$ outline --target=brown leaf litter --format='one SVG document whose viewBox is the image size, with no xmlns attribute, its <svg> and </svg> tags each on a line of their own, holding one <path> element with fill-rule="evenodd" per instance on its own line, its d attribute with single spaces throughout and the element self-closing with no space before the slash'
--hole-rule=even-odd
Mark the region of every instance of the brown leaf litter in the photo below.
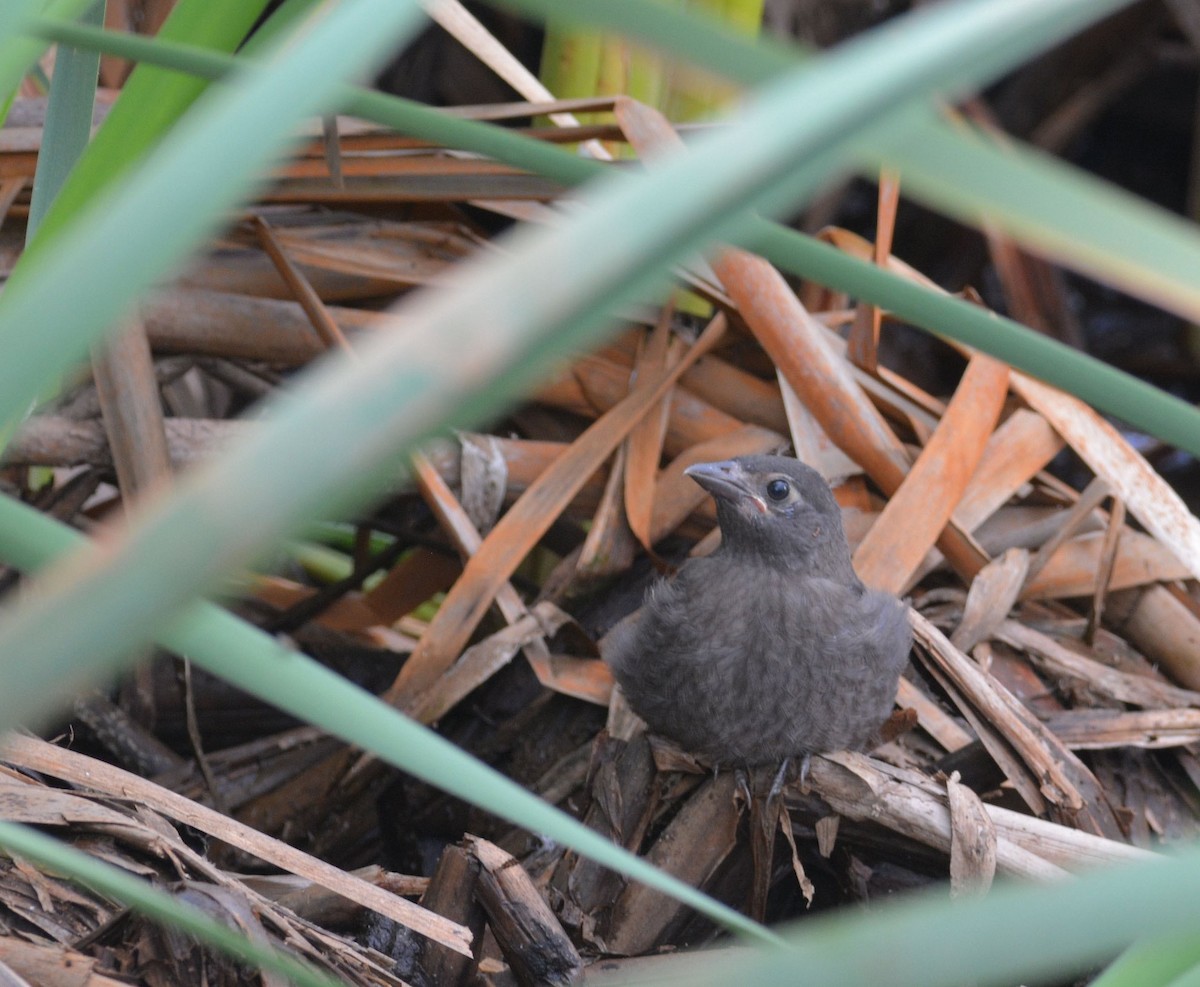
<svg viewBox="0 0 1200 987">
<path fill-rule="evenodd" d="M 566 366 L 488 434 L 463 434 L 432 443 L 375 514 L 360 519 L 351 576 L 324 590 L 293 566 L 260 577 L 243 611 L 613 839 L 719 898 L 773 921 L 946 879 L 953 894 L 985 894 L 995 874 L 1047 881 L 1101 863 L 1134 859 L 1200 830 L 1200 523 L 1120 432 L 1085 405 L 982 354 L 930 343 L 930 356 L 959 368 L 953 393 L 935 395 L 887 361 L 888 315 L 805 284 L 798 293 L 763 259 L 728 249 L 685 280 L 716 307 L 707 320 L 665 309 L 637 313 L 606 345 Z M 150 781 L 28 736 L 3 742 L 2 816 L 34 823 L 356 983 L 565 983 L 599 958 L 637 957 L 712 940 L 713 926 L 665 897 L 382 767 L 198 673 L 184 683 L 161 657 L 124 690 L 118 743 L 84 716 L 79 743 L 152 774 Z M 637 605 L 649 577 L 714 544 L 712 505 L 682 471 L 690 463 L 792 447 L 832 482 L 864 581 L 910 597 L 916 645 L 891 739 L 873 753 L 819 756 L 772 816 L 754 815 L 730 774 L 717 774 L 639 728 L 597 657 L 597 639 Z M 558 191 L 536 178 L 340 124 L 342 187 L 329 183 L 318 144 L 283 171 L 268 204 L 252 210 L 180 281 L 144 304 L 135 328 L 149 341 L 165 406 L 164 447 L 176 469 L 203 458 L 251 421 L 228 420 L 328 347 L 386 329 L 374 310 L 488 245 L 481 212 L 462 212 L 455 202 L 529 214 Z M 48 984 L 85 969 L 95 982 L 240 982 L 246 973 L 21 860 L 0 860 L 0 962 Z M 155 464 L 110 442 L 87 386 L 25 425 L 8 448 L 7 479 L 22 484 L 31 465 L 56 467 L 57 484 L 36 494 L 42 508 L 88 528 L 108 517 Z M 924 283 L 922 276 L 890 255 L 895 183 L 885 178 L 878 243 L 832 228 L 823 235 L 832 245 Z M 673 137 L 665 121 L 631 100 L 616 100 L 616 129 L 645 155 Z M 25 145 L 9 154 L 0 201 L 19 215 L 25 195 L 13 177 L 32 160 Z M 1087 468 L 1082 494 L 1047 468 L 1067 449 Z M 367 532 L 385 532 L 401 544 L 386 558 L 370 548 Z M 993 236 L 1013 291 L 1022 261 Z M 381 860 L 429 879 L 380 869 Z"/>
</svg>

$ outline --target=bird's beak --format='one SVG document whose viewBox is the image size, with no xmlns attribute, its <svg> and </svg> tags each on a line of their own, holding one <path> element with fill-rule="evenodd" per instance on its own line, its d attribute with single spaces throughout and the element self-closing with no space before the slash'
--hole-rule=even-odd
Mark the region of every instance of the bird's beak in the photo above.
<svg viewBox="0 0 1200 987">
<path fill-rule="evenodd" d="M 735 503 L 748 500 L 754 503 L 760 512 L 766 513 L 766 504 L 755 489 L 750 478 L 740 464 L 733 460 L 707 463 L 696 463 L 683 471 L 716 499 Z"/>
</svg>

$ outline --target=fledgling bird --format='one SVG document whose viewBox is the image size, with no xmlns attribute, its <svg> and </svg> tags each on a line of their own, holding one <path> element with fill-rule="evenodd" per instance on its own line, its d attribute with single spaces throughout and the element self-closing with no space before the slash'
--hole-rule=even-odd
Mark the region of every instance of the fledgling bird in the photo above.
<svg viewBox="0 0 1200 987">
<path fill-rule="evenodd" d="M 795 459 L 778 456 L 751 456 L 727 461 L 692 465 L 685 472 L 715 498 L 722 545 L 708 557 L 688 560 L 673 578 L 654 584 L 637 619 L 620 626 L 605 640 L 604 653 L 631 706 L 650 727 L 718 766 L 744 767 L 799 759 L 805 768 L 810 754 L 862 748 L 873 740 L 892 709 L 899 676 L 907 661 L 912 639 L 905 608 L 894 596 L 866 589 L 854 572 L 838 505 L 821 475 Z"/>
</svg>

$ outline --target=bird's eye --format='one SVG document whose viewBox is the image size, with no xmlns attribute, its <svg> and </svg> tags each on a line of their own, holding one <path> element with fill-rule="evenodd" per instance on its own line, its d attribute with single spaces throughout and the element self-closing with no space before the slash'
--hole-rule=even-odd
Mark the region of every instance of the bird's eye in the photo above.
<svg viewBox="0 0 1200 987">
<path fill-rule="evenodd" d="M 791 489 L 789 483 L 785 480 L 776 478 L 768 483 L 766 489 L 767 494 L 770 499 L 777 502 L 785 500 L 789 494 Z"/>
</svg>

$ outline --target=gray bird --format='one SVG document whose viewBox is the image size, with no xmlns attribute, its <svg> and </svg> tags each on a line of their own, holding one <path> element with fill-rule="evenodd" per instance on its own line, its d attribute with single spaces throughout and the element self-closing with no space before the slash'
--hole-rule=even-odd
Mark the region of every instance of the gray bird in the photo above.
<svg viewBox="0 0 1200 987">
<path fill-rule="evenodd" d="M 690 466 L 685 472 L 714 497 L 723 541 L 711 556 L 688 560 L 673 578 L 653 585 L 637 618 L 620 626 L 605 639 L 604 653 L 631 706 L 651 728 L 717 765 L 743 767 L 801 759 L 803 775 L 810 754 L 862 748 L 872 741 L 890 713 L 912 640 L 905 608 L 894 596 L 866 589 L 853 570 L 839 508 L 827 484 L 816 471 L 794 459 L 777 456 L 754 456 Z"/>
</svg>

